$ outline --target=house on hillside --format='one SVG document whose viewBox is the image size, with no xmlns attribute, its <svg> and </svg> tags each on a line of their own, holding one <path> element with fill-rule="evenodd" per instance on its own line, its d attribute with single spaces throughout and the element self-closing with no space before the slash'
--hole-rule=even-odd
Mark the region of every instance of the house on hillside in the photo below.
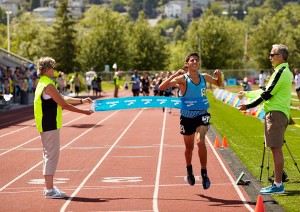
<svg viewBox="0 0 300 212">
<path fill-rule="evenodd" d="M 186 11 L 188 7 L 188 3 L 185 1 L 169 1 L 164 7 L 164 13 L 167 19 L 168 18 L 178 18 L 187 23 L 188 21 L 189 13 L 190 12 Z"/>
<path fill-rule="evenodd" d="M 13 16 L 18 12 L 19 8 L 19 4 L 23 2 L 26 2 L 26 0 L 0 0 L 0 6 L 3 10 L 7 11 L 11 11 L 12 12 L 12 16 Z"/>
<path fill-rule="evenodd" d="M 214 0 L 192 0 L 190 1 L 192 5 L 198 5 L 206 7 L 207 6 L 209 2 L 214 2 Z"/>
<path fill-rule="evenodd" d="M 41 7 L 34 9 L 32 13 L 41 17 L 42 18 L 38 21 L 44 22 L 48 25 L 52 25 L 54 22 L 55 21 L 55 17 L 56 9 L 52 7 Z"/>
</svg>

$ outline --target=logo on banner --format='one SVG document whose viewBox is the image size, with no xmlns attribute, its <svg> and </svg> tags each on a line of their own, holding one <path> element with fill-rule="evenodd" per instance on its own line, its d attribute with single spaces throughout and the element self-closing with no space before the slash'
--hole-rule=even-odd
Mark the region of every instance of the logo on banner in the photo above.
<svg viewBox="0 0 300 212">
<path fill-rule="evenodd" d="M 126 100 L 123 102 L 128 103 L 127 106 L 133 105 L 136 101 L 137 100 Z"/>
<path fill-rule="evenodd" d="M 113 107 L 117 105 L 118 103 L 119 105 L 119 101 L 115 101 L 111 102 L 107 102 L 107 104 L 110 106 L 108 107 Z"/>
<path fill-rule="evenodd" d="M 165 99 L 158 99 L 156 100 L 160 103 L 158 104 L 162 104 L 161 105 L 166 103 L 168 101 Z"/>
<path fill-rule="evenodd" d="M 146 105 L 151 103 L 152 101 L 152 99 L 142 99 L 141 101 Z"/>
<path fill-rule="evenodd" d="M 174 103 L 174 105 L 178 105 L 182 102 L 179 100 L 172 100 L 170 101 Z"/>
</svg>

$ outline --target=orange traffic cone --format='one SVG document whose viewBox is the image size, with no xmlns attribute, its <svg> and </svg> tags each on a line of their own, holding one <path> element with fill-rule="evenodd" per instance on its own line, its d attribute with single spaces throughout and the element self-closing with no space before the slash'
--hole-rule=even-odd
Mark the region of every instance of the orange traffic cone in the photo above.
<svg viewBox="0 0 300 212">
<path fill-rule="evenodd" d="M 215 139 L 214 147 L 220 147 L 220 143 L 217 135 Z"/>
<path fill-rule="evenodd" d="M 264 206 L 263 202 L 262 195 L 259 194 L 258 197 L 255 209 L 255 212 L 265 212 Z"/>
<path fill-rule="evenodd" d="M 228 145 L 227 140 L 225 135 L 223 138 L 222 145 L 222 147 L 228 147 Z"/>
</svg>

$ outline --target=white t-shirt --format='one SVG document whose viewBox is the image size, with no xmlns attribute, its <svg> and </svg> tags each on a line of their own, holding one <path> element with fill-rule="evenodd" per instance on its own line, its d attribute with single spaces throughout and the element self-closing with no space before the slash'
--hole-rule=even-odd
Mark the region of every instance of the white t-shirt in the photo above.
<svg viewBox="0 0 300 212">
<path fill-rule="evenodd" d="M 43 91 L 42 96 L 44 100 L 52 99 L 51 98 L 51 96 L 47 94 Z"/>
<path fill-rule="evenodd" d="M 296 75 L 295 76 L 295 86 L 296 84 L 295 88 L 300 88 L 300 73 Z"/>
<path fill-rule="evenodd" d="M 259 74 L 259 87 L 261 87 L 265 86 L 266 76 L 266 74 L 262 73 L 263 74 Z"/>
</svg>

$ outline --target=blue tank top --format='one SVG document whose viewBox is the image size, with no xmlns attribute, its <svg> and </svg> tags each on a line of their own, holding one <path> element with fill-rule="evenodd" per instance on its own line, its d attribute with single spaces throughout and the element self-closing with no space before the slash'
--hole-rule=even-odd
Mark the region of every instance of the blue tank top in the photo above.
<svg viewBox="0 0 300 212">
<path fill-rule="evenodd" d="M 140 80 L 139 76 L 137 76 L 133 75 L 131 79 L 131 81 L 135 81 L 136 82 L 132 84 L 132 89 L 140 89 Z"/>
<path fill-rule="evenodd" d="M 189 118 L 193 118 L 205 113 L 207 113 L 207 109 L 209 106 L 208 101 L 206 95 L 206 82 L 203 76 L 199 73 L 200 80 L 199 84 L 194 84 L 190 78 L 187 74 L 184 74 L 184 75 L 186 82 L 186 91 L 184 95 L 183 95 L 180 90 L 179 96 L 180 98 L 184 98 L 189 99 L 189 98 L 193 99 L 197 99 L 197 101 L 205 102 L 206 105 L 205 108 L 199 108 L 195 110 L 191 110 L 181 109 L 180 113 L 181 113 L 182 116 Z"/>
</svg>

